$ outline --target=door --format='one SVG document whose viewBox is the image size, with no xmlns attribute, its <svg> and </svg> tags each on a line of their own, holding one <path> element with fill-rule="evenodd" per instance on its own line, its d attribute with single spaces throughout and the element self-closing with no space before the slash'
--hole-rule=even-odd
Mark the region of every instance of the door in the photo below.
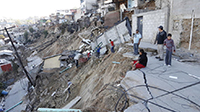
<svg viewBox="0 0 200 112">
<path fill-rule="evenodd" d="M 137 19 L 137 28 L 141 34 L 142 36 L 143 32 L 143 16 L 139 17 Z"/>
</svg>

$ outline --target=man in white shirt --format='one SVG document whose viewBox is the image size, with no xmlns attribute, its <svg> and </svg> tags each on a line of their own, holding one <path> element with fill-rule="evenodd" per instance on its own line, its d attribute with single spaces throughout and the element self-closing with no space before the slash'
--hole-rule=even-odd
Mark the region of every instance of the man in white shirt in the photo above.
<svg viewBox="0 0 200 112">
<path fill-rule="evenodd" d="M 138 50 L 140 42 L 142 38 L 141 34 L 140 34 L 138 29 L 137 28 L 136 33 L 134 36 L 134 40 L 132 42 L 134 45 L 134 54 L 137 55 L 139 54 Z"/>
<path fill-rule="evenodd" d="M 78 54 L 76 54 L 74 58 L 77 69 L 79 67 L 78 62 L 81 55 L 79 52 Z"/>
</svg>

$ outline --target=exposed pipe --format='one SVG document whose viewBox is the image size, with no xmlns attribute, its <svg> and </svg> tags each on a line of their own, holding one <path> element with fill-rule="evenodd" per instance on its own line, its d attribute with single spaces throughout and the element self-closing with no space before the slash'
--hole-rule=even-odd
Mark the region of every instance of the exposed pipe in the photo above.
<svg viewBox="0 0 200 112">
<path fill-rule="evenodd" d="M 192 20 L 191 25 L 190 38 L 189 46 L 188 50 L 191 50 L 191 45 L 193 33 L 193 28 L 194 18 L 195 14 L 194 16 L 194 10 L 192 10 L 192 18 L 191 16 Z"/>
<path fill-rule="evenodd" d="M 4 112 L 8 112 L 22 103 L 24 101 L 21 101 L 19 102 Z"/>
</svg>

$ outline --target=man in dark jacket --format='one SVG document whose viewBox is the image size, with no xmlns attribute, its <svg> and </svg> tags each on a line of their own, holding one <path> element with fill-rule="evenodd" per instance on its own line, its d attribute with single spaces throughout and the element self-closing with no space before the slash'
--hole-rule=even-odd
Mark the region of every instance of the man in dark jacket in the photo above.
<svg viewBox="0 0 200 112">
<path fill-rule="evenodd" d="M 140 49 L 139 55 L 140 53 L 139 60 L 134 60 L 132 66 L 132 70 L 136 70 L 138 68 L 145 68 L 147 64 L 148 60 L 147 55 L 146 51 L 145 53 L 143 49 Z"/>
<path fill-rule="evenodd" d="M 164 41 L 167 37 L 167 33 L 163 30 L 163 26 L 159 26 L 158 29 L 159 29 L 159 33 L 157 34 L 156 39 L 154 43 L 155 45 L 157 43 L 158 48 L 157 49 L 158 53 L 158 57 L 155 58 L 159 59 L 159 61 L 163 61 L 164 57 L 164 44 L 163 46 Z"/>
</svg>

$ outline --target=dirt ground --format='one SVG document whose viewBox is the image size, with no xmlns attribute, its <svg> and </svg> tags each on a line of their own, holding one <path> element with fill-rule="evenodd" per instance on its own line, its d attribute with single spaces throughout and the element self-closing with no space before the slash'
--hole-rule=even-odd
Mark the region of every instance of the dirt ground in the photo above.
<svg viewBox="0 0 200 112">
<path fill-rule="evenodd" d="M 132 48 L 125 47 L 122 45 L 117 48 L 115 53 L 111 54 L 106 58 L 103 58 L 108 55 L 102 55 L 101 59 L 97 59 L 94 54 L 86 63 L 81 65 L 81 67 L 77 68 L 74 66 L 65 72 L 59 75 L 59 71 L 63 70 L 64 68 L 45 70 L 39 74 L 36 80 L 36 86 L 34 90 L 27 95 L 27 97 L 30 101 L 29 105 L 26 111 L 36 111 L 38 107 L 53 108 L 61 108 L 67 104 L 73 99 L 77 96 L 82 96 L 81 100 L 72 108 L 82 109 L 85 112 L 100 112 L 113 111 L 116 109 L 120 111 L 128 107 L 129 102 L 127 98 L 123 95 L 119 101 L 119 99 L 123 93 L 123 89 L 118 85 L 122 79 L 125 75 L 127 71 L 131 69 L 131 59 L 122 56 L 122 54 L 126 52 L 131 52 Z M 78 49 L 81 44 L 82 44 L 81 39 L 77 34 L 81 33 L 83 37 L 88 36 L 87 32 L 91 32 L 91 28 L 88 28 L 83 31 L 75 33 L 71 35 L 66 32 L 62 35 L 51 45 L 46 48 L 37 54 L 42 58 L 44 57 L 53 55 L 61 53 L 65 50 L 74 50 Z M 48 39 L 38 39 L 39 42 L 30 46 L 33 47 L 42 46 L 42 44 L 56 37 L 48 37 Z M 72 95 L 67 92 L 63 93 L 63 92 L 67 87 L 67 83 L 69 78 L 73 84 L 71 88 Z M 115 64 L 111 62 L 113 61 L 120 62 L 120 64 Z M 118 52 L 119 48 L 122 49 Z"/>
</svg>

